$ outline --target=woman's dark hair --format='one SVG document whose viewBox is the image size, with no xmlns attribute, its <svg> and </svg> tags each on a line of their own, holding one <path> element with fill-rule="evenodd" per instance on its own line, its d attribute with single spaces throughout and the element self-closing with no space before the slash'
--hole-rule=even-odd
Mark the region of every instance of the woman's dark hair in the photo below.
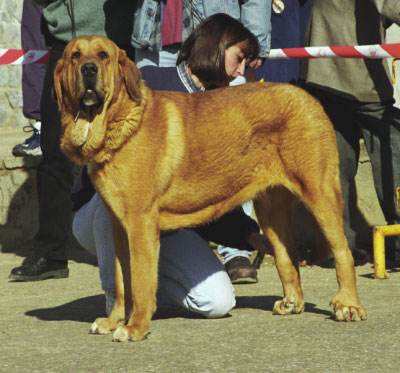
<svg viewBox="0 0 400 373">
<path fill-rule="evenodd" d="M 239 21 L 226 14 L 220 13 L 211 16 L 202 21 L 193 31 L 181 46 L 177 61 L 178 65 L 184 60 L 190 68 L 192 73 L 200 80 L 206 89 L 226 84 L 229 80 L 225 70 L 225 50 L 234 45 L 241 44 L 240 46 L 245 58 L 251 61 L 257 58 L 259 53 L 259 43 L 255 36 Z"/>
</svg>

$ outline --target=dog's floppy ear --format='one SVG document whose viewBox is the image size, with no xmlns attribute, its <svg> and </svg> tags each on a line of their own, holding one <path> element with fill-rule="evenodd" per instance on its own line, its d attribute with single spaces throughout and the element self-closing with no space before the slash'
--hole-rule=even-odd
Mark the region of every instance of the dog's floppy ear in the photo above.
<svg viewBox="0 0 400 373">
<path fill-rule="evenodd" d="M 122 73 L 127 90 L 130 97 L 135 101 L 141 101 L 142 95 L 140 89 L 141 73 L 134 63 L 127 57 L 124 50 L 119 50 L 118 63 Z"/>
<path fill-rule="evenodd" d="M 55 94 L 57 101 L 59 109 L 60 111 L 62 107 L 62 72 L 64 67 L 64 63 L 63 58 L 59 59 L 56 65 L 54 72 L 54 87 L 53 94 Z"/>
</svg>

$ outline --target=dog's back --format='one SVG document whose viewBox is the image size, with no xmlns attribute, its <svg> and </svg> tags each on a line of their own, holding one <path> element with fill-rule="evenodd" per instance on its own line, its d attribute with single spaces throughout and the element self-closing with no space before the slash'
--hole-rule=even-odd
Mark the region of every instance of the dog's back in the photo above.
<svg viewBox="0 0 400 373">
<path fill-rule="evenodd" d="M 301 194 L 305 178 L 338 177 L 337 170 L 338 160 L 335 136 L 332 126 L 318 101 L 300 88 L 288 84 L 252 83 L 241 86 L 225 88 L 194 95 L 166 92 L 152 92 L 153 97 L 143 120 L 153 134 L 154 141 L 163 132 L 157 152 L 159 175 L 167 180 L 168 187 L 160 199 L 162 228 L 169 229 L 179 226 L 183 215 L 190 226 L 190 214 L 195 213 L 193 217 L 197 224 L 199 210 L 207 209 L 207 219 L 214 218 L 271 186 L 282 185 L 297 195 Z M 147 120 L 146 115 L 151 115 L 154 121 Z"/>
</svg>

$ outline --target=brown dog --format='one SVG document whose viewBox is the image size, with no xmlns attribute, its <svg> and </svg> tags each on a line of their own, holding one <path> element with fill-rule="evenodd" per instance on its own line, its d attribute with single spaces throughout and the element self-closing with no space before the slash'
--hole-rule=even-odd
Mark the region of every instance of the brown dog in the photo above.
<svg viewBox="0 0 400 373">
<path fill-rule="evenodd" d="M 290 233 L 290 215 L 296 198 L 300 199 L 315 217 L 320 245 L 316 258 L 322 259 L 331 251 L 335 258 L 339 290 L 332 303 L 336 320 L 358 320 L 366 318 L 365 310 L 360 304 L 357 292 L 353 259 L 344 235 L 342 223 L 342 201 L 339 180 L 336 141 L 332 125 L 318 102 L 303 90 L 287 84 L 253 83 L 195 94 L 149 90 L 141 79 L 140 71 L 112 41 L 99 37 L 79 37 L 69 43 L 55 69 L 55 89 L 62 116 L 62 149 L 77 164 L 88 164 L 89 174 L 111 215 L 116 257 L 116 303 L 109 318 L 97 319 L 91 327 L 93 333 L 113 333 L 116 340 L 142 340 L 148 332 L 150 320 L 156 308 L 157 273 L 160 230 L 167 230 L 196 225 L 215 219 L 252 198 L 260 226 L 273 246 L 276 264 L 283 285 L 284 297 L 274 305 L 274 314 L 300 313 L 305 309 L 300 280 L 297 254 Z M 133 314 L 125 326 L 125 320 L 133 305 Z"/>
</svg>

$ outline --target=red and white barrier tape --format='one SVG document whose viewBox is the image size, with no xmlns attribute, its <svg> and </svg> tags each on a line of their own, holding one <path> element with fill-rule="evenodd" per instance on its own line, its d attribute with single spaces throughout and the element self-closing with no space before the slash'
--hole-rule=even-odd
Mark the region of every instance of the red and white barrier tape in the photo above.
<svg viewBox="0 0 400 373">
<path fill-rule="evenodd" d="M 46 63 L 49 58 L 49 52 L 47 51 L 30 50 L 12 49 L 0 49 L 0 65 L 16 65 L 23 64 Z"/>
<path fill-rule="evenodd" d="M 320 58 L 368 58 L 372 59 L 393 58 L 400 58 L 400 43 L 384 44 L 353 46 L 334 46 L 312 47 L 295 48 L 271 49 L 268 59 L 297 59 Z M 10 49 L 0 49 L 0 65 L 16 65 L 21 64 L 44 63 L 48 61 L 49 55 L 48 51 Z"/>
<path fill-rule="evenodd" d="M 325 58 L 367 58 L 371 59 L 394 58 L 400 58 L 400 43 L 395 43 L 393 44 L 381 44 L 373 45 L 351 46 L 335 46 L 313 47 L 295 48 L 275 49 L 271 49 L 268 59 L 294 59 Z"/>
</svg>

